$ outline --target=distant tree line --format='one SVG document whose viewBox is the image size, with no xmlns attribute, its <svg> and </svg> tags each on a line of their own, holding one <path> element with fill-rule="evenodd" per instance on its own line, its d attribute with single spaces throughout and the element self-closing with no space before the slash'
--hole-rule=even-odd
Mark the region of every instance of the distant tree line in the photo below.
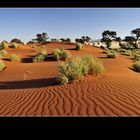
<svg viewBox="0 0 140 140">
<path fill-rule="evenodd" d="M 78 43 L 83 43 L 88 42 L 92 39 L 88 36 L 82 36 L 80 39 L 78 38 L 75 39 L 75 42 Z"/>
<path fill-rule="evenodd" d="M 115 41 L 122 42 L 120 41 L 125 41 L 134 46 L 134 48 L 139 48 L 139 46 L 137 42 L 139 40 L 140 36 L 140 28 L 137 28 L 131 31 L 131 36 L 124 36 L 126 37 L 122 40 L 119 36 L 118 38 L 117 35 L 116 31 L 111 31 L 107 30 L 102 33 L 102 37 L 101 42 L 104 42 L 107 46 L 109 49 L 109 45 L 110 47 L 112 41 L 114 40 Z"/>
</svg>

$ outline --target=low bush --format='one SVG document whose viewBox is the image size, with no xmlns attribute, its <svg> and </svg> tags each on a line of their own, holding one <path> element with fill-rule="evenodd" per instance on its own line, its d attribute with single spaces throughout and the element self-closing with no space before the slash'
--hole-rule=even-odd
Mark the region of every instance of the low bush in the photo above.
<svg viewBox="0 0 140 140">
<path fill-rule="evenodd" d="M 81 58 L 78 57 L 74 59 L 72 59 L 66 62 L 61 62 L 63 63 L 59 64 L 58 68 L 59 70 L 59 74 L 57 80 L 62 84 L 66 84 L 74 80 L 76 80 L 83 76 L 87 74 L 102 74 L 105 70 L 103 65 L 101 61 L 95 57 L 94 57 L 90 55 L 87 55 Z"/>
<path fill-rule="evenodd" d="M 107 58 L 116 58 L 117 54 L 115 51 L 111 50 L 109 51 L 107 51 Z"/>
<path fill-rule="evenodd" d="M 0 58 L 2 58 L 6 56 L 7 55 L 7 51 L 3 49 L 4 50 L 0 50 Z"/>
<path fill-rule="evenodd" d="M 70 59 L 71 57 L 71 53 L 69 51 L 62 49 L 56 49 L 51 53 L 53 54 L 53 58 L 56 60 L 65 60 L 63 61 Z"/>
<path fill-rule="evenodd" d="M 140 61 L 140 54 L 135 54 L 134 57 L 134 61 Z"/>
<path fill-rule="evenodd" d="M 7 49 L 9 45 L 7 42 L 4 41 L 0 43 L 0 50 L 5 49 Z"/>
<path fill-rule="evenodd" d="M 130 50 L 126 50 L 120 54 L 127 56 L 131 56 L 132 55 L 132 51 Z"/>
<path fill-rule="evenodd" d="M 46 55 L 47 57 L 47 51 L 43 49 L 43 50 L 40 51 L 34 59 L 33 57 L 33 63 L 40 62 L 41 62 L 45 61 Z"/>
<path fill-rule="evenodd" d="M 84 46 L 84 44 L 78 43 L 76 43 L 76 50 L 81 50 Z"/>
<path fill-rule="evenodd" d="M 40 52 L 36 55 L 47 55 L 47 51 L 44 49 L 40 50 Z"/>
<path fill-rule="evenodd" d="M 6 66 L 2 60 L 0 58 L 0 71 L 2 71 Z"/>
<path fill-rule="evenodd" d="M 21 59 L 19 55 L 15 54 L 11 54 L 10 59 L 10 61 L 13 61 L 11 62 L 16 61 L 14 62 L 18 61 L 21 61 Z"/>
<path fill-rule="evenodd" d="M 11 43 L 10 47 L 16 49 L 18 48 L 18 44 L 13 42 L 14 43 Z"/>
<path fill-rule="evenodd" d="M 39 55 L 38 55 L 34 58 L 33 59 L 33 63 L 40 62 L 46 61 L 45 60 L 46 56 L 41 54 Z"/>
<path fill-rule="evenodd" d="M 139 72 L 140 72 L 140 62 L 137 62 L 132 65 L 134 71 Z"/>
</svg>

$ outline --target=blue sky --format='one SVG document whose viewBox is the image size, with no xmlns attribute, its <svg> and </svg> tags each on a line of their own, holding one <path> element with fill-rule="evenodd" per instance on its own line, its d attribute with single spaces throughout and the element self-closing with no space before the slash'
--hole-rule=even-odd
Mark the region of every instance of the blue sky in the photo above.
<svg viewBox="0 0 140 140">
<path fill-rule="evenodd" d="M 106 30 L 112 30 L 117 32 L 117 35 L 123 38 L 128 35 L 130 35 L 131 30 L 140 27 L 140 8 L 0 8 L 0 41 L 5 40 L 9 41 L 14 38 L 18 38 L 26 42 L 34 38 L 37 33 L 39 33 L 46 32 L 50 38 L 71 38 L 73 41 L 75 38 L 79 38 L 82 36 L 89 36 L 93 39 L 98 39 L 102 37 L 102 32 Z"/>
</svg>

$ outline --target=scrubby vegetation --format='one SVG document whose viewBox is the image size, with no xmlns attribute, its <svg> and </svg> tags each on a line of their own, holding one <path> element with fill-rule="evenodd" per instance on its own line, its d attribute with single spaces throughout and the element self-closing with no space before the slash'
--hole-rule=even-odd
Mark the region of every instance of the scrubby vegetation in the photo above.
<svg viewBox="0 0 140 140">
<path fill-rule="evenodd" d="M 124 51 L 120 53 L 123 55 L 128 56 L 132 56 L 132 51 L 130 50 L 124 50 Z"/>
<path fill-rule="evenodd" d="M 13 42 L 10 44 L 11 49 L 12 48 L 17 49 L 18 48 L 18 44 Z"/>
<path fill-rule="evenodd" d="M 0 58 L 0 71 L 2 71 L 6 66 Z"/>
<path fill-rule="evenodd" d="M 117 54 L 114 50 L 106 50 L 107 58 L 116 58 Z"/>
<path fill-rule="evenodd" d="M 135 54 L 134 57 L 134 61 L 140 61 L 140 54 Z"/>
<path fill-rule="evenodd" d="M 84 44 L 78 43 L 76 43 L 76 50 L 81 50 L 84 46 Z"/>
<path fill-rule="evenodd" d="M 11 62 L 15 61 L 13 62 L 20 61 L 21 61 L 21 59 L 19 55 L 15 54 L 11 54 L 10 59 Z"/>
<path fill-rule="evenodd" d="M 65 60 L 63 61 L 70 59 L 71 57 L 71 53 L 69 51 L 62 49 L 56 49 L 51 53 L 53 54 L 53 58 L 56 60 Z"/>
<path fill-rule="evenodd" d="M 140 62 L 137 62 L 132 65 L 134 71 L 139 72 L 140 72 Z"/>
<path fill-rule="evenodd" d="M 33 57 L 33 63 L 40 62 L 41 62 L 45 61 L 46 55 L 47 57 L 47 51 L 43 49 L 43 50 L 40 51 L 34 59 Z"/>
<path fill-rule="evenodd" d="M 16 43 L 25 44 L 19 39 L 15 38 L 11 40 L 11 44 L 12 42 Z"/>
<path fill-rule="evenodd" d="M 9 45 L 7 42 L 4 41 L 0 43 L 0 50 L 5 49 L 7 49 Z"/>
<path fill-rule="evenodd" d="M 83 76 L 87 74 L 102 74 L 105 70 L 103 64 L 100 60 L 93 56 L 89 55 L 85 55 L 84 57 L 80 58 L 78 57 L 74 59 L 70 59 L 72 60 L 66 62 L 62 62 L 58 67 L 59 71 L 59 75 L 57 79 L 61 84 L 66 84 L 74 80 L 76 80 Z"/>
<path fill-rule="evenodd" d="M 4 50 L 0 50 L 0 59 L 6 56 L 7 55 L 7 51 L 3 49 Z"/>
</svg>

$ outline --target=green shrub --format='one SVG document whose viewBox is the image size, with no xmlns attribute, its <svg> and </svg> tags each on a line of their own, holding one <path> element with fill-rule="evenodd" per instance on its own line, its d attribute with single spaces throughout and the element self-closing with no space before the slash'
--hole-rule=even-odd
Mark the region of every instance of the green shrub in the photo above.
<svg viewBox="0 0 140 140">
<path fill-rule="evenodd" d="M 3 42 L 0 43 L 0 50 L 5 49 L 7 49 L 9 45 L 9 44 L 3 41 Z"/>
<path fill-rule="evenodd" d="M 116 58 L 117 55 L 116 52 L 111 50 L 112 51 L 108 51 L 107 54 L 107 58 Z"/>
<path fill-rule="evenodd" d="M 102 74 L 105 70 L 103 64 L 100 60 L 95 57 L 94 57 L 91 55 L 85 55 L 82 59 L 83 69 L 82 67 L 83 71 L 83 74 Z"/>
<path fill-rule="evenodd" d="M 132 65 L 134 71 L 139 72 L 140 72 L 140 62 L 137 62 Z"/>
<path fill-rule="evenodd" d="M 33 63 L 39 62 L 43 62 L 45 60 L 46 56 L 42 54 L 39 55 L 38 55 L 34 58 L 33 59 Z"/>
<path fill-rule="evenodd" d="M 33 63 L 40 62 L 46 61 L 45 60 L 45 59 L 47 55 L 47 51 L 43 49 L 35 56 L 37 57 L 33 58 Z"/>
<path fill-rule="evenodd" d="M 76 43 L 76 50 L 81 50 L 83 47 L 84 46 L 80 43 Z"/>
<path fill-rule="evenodd" d="M 11 45 L 11 48 L 17 49 L 18 48 L 18 44 L 13 42 L 14 43 L 11 43 L 10 47 Z"/>
<path fill-rule="evenodd" d="M 0 71 L 1 71 L 6 67 L 2 60 L 0 58 Z"/>
<path fill-rule="evenodd" d="M 64 60 L 64 61 L 71 58 L 71 53 L 69 51 L 62 49 L 56 49 L 51 53 L 53 54 L 53 58 L 56 60 Z"/>
<path fill-rule="evenodd" d="M 16 61 L 20 61 L 21 60 L 20 56 L 19 56 L 16 54 L 11 54 L 10 59 L 10 61 L 13 61 L 11 62 Z"/>
<path fill-rule="evenodd" d="M 47 51 L 44 49 L 40 50 L 40 52 L 36 55 L 47 55 Z"/>
<path fill-rule="evenodd" d="M 57 79 L 61 84 L 65 84 L 77 79 L 78 79 L 83 76 L 87 74 L 102 74 L 105 70 L 103 65 L 101 61 L 95 57 L 94 57 L 90 55 L 87 55 L 81 58 L 78 58 L 78 57 L 74 59 L 72 59 L 66 62 L 62 62 L 58 67 L 59 71 L 59 75 Z"/>
<path fill-rule="evenodd" d="M 120 54 L 127 56 L 131 56 L 132 55 L 132 51 L 130 50 L 126 50 Z"/>
<path fill-rule="evenodd" d="M 0 51 L 0 58 L 2 58 L 6 56 L 7 55 L 7 51 L 3 49 Z"/>
<path fill-rule="evenodd" d="M 135 62 L 136 61 L 140 61 L 140 54 L 135 54 L 134 57 Z"/>
</svg>

